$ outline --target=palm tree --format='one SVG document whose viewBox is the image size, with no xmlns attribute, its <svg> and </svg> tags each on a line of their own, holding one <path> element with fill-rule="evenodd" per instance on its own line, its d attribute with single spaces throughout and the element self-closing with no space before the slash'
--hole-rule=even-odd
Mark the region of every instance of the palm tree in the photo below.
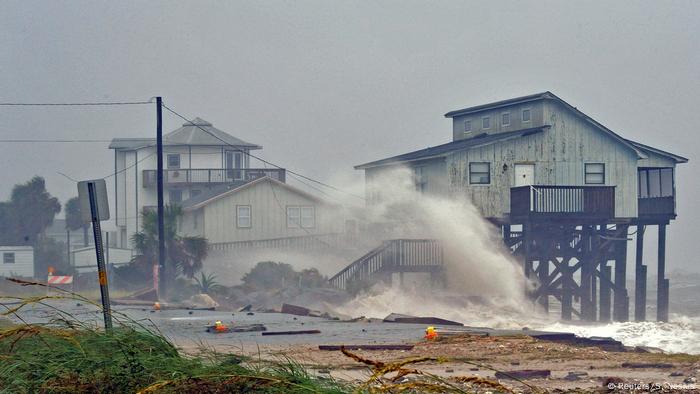
<svg viewBox="0 0 700 394">
<path fill-rule="evenodd" d="M 191 279 L 202 268 L 202 264 L 208 253 L 208 241 L 202 237 L 178 236 L 177 231 L 177 223 L 182 214 L 181 208 L 176 205 L 165 205 L 164 210 L 164 234 L 166 253 L 166 266 L 161 279 L 166 283 L 178 275 L 183 275 Z M 137 254 L 132 260 L 132 264 L 147 268 L 158 263 L 158 227 L 157 212 L 145 208 L 142 212 L 142 231 L 134 234 L 131 239 Z"/>
</svg>

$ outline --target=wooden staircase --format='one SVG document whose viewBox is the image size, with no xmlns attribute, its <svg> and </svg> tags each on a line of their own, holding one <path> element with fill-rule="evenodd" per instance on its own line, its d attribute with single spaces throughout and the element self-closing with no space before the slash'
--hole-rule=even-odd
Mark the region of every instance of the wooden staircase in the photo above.
<svg viewBox="0 0 700 394">
<path fill-rule="evenodd" d="M 437 240 L 429 239 L 395 239 L 384 241 L 380 246 L 372 250 L 349 265 L 328 280 L 336 288 L 346 290 L 351 282 L 371 281 L 385 278 L 395 272 L 424 272 L 433 273 L 441 271 L 443 263 L 443 249 Z"/>
</svg>

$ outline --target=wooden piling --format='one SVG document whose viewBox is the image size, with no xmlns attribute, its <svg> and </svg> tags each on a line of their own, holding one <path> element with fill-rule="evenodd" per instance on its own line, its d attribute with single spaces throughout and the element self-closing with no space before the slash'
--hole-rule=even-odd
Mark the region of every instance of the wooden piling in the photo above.
<svg viewBox="0 0 700 394">
<path fill-rule="evenodd" d="M 609 322 L 611 319 L 611 290 L 610 281 L 612 273 L 611 267 L 607 265 L 607 261 L 602 261 L 600 268 L 601 277 L 600 284 L 599 320 L 603 322 Z"/>
<path fill-rule="evenodd" d="M 668 281 L 665 277 L 665 260 L 666 238 L 666 224 L 659 224 L 658 229 L 658 248 L 657 295 L 657 321 L 668 321 L 669 306 L 668 291 Z"/>
<path fill-rule="evenodd" d="M 635 267 L 635 321 L 645 321 L 646 319 L 647 275 L 647 266 L 643 264 L 643 249 L 645 226 L 643 225 L 637 224 L 636 244 Z"/>
<path fill-rule="evenodd" d="M 618 225 L 615 234 L 616 240 L 614 241 L 615 273 L 614 282 L 615 286 L 614 291 L 613 317 L 615 321 L 629 321 L 629 314 L 628 297 L 626 287 L 627 241 L 628 229 L 628 225 Z"/>
</svg>

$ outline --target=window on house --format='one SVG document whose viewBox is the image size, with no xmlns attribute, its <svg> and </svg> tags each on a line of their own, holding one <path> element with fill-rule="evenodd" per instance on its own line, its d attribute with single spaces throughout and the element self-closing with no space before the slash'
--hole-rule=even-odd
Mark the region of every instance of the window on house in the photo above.
<svg viewBox="0 0 700 394">
<path fill-rule="evenodd" d="M 290 228 L 296 228 L 300 227 L 300 208 L 298 207 L 287 207 L 287 227 Z"/>
<path fill-rule="evenodd" d="M 639 198 L 645 198 L 672 197 L 674 194 L 673 168 L 648 168 L 646 169 L 640 169 L 638 173 L 639 179 Z"/>
<path fill-rule="evenodd" d="M 251 214 L 251 206 L 247 205 L 238 205 L 236 211 L 237 213 L 236 218 L 237 228 L 248 228 L 252 227 Z"/>
<path fill-rule="evenodd" d="M 502 114 L 502 126 L 509 126 L 510 124 L 510 113 L 507 112 Z"/>
<path fill-rule="evenodd" d="M 315 210 L 313 206 L 306 206 L 301 208 L 301 228 L 311 228 L 315 227 Z"/>
<path fill-rule="evenodd" d="M 190 198 L 196 197 L 197 195 L 201 194 L 201 190 L 197 189 L 192 189 L 190 192 Z"/>
<path fill-rule="evenodd" d="M 469 164 L 469 184 L 490 184 L 490 163 L 486 162 L 475 162 Z"/>
<path fill-rule="evenodd" d="M 585 163 L 585 184 L 605 184 L 605 163 Z"/>
<path fill-rule="evenodd" d="M 488 129 L 491 127 L 490 124 L 490 117 L 483 117 L 482 120 L 482 128 L 484 129 Z"/>
<path fill-rule="evenodd" d="M 522 111 L 522 122 L 529 122 L 531 119 L 531 110 L 529 109 L 525 109 L 523 110 Z"/>
<path fill-rule="evenodd" d="M 465 120 L 464 123 L 464 132 L 467 133 L 471 132 L 471 120 Z"/>
<path fill-rule="evenodd" d="M 167 157 L 167 168 L 170 169 L 179 169 L 180 167 L 180 155 L 178 154 L 168 154 Z"/>
<path fill-rule="evenodd" d="M 312 206 L 287 206 L 287 226 L 290 228 L 311 228 L 315 227 L 315 208 Z"/>
<path fill-rule="evenodd" d="M 15 262 L 15 253 L 13 252 L 5 252 L 7 253 L 3 253 L 3 263 L 6 264 L 14 264 Z"/>
<path fill-rule="evenodd" d="M 169 193 L 169 203 L 172 204 L 178 204 L 182 202 L 182 190 L 174 189 L 176 190 L 170 190 Z"/>
<path fill-rule="evenodd" d="M 423 172 L 424 168 L 422 167 L 414 167 L 414 181 L 415 187 L 418 192 L 422 193 L 424 192 L 426 187 L 427 181 L 424 176 Z"/>
</svg>

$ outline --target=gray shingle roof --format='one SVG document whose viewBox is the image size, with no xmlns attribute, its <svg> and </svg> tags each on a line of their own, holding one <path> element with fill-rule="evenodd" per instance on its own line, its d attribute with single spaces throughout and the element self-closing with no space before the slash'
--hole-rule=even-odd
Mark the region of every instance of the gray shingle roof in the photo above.
<svg viewBox="0 0 700 394">
<path fill-rule="evenodd" d="M 493 134 L 484 134 L 478 135 L 472 138 L 459 140 L 436 146 L 423 149 L 384 159 L 355 166 L 355 169 L 364 169 L 366 168 L 411 161 L 441 156 L 447 153 L 474 147 L 486 145 L 506 140 L 539 133 L 550 126 L 546 125 L 540 127 L 530 128 L 516 131 Z"/>
<path fill-rule="evenodd" d="M 195 118 L 192 123 L 186 122 L 179 128 L 165 135 L 164 136 L 164 145 L 217 146 L 229 146 L 244 147 L 250 149 L 261 149 L 261 146 L 244 141 L 216 128 L 209 122 L 200 118 Z M 117 149 L 132 150 L 155 145 L 155 138 L 114 138 L 108 147 L 111 149 Z"/>
</svg>

